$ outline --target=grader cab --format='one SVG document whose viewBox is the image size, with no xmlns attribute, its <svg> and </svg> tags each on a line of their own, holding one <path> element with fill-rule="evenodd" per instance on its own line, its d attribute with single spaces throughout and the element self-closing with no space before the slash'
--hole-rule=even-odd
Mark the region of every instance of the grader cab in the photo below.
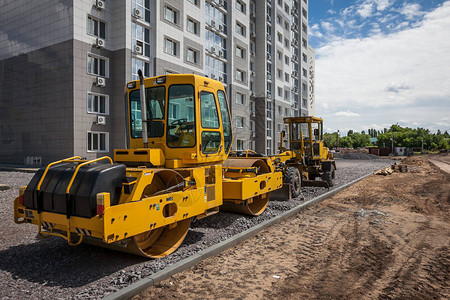
<svg viewBox="0 0 450 300">
<path fill-rule="evenodd" d="M 14 219 L 16 223 L 31 223 L 37 226 L 40 237 L 58 236 L 67 240 L 71 246 L 84 242 L 103 246 L 151 258 L 161 257 L 170 254 L 178 248 L 188 231 L 191 221 L 217 213 L 219 208 L 254 216 L 261 214 L 265 210 L 271 192 L 282 187 L 282 173 L 276 171 L 272 160 L 267 157 L 252 159 L 228 158 L 233 138 L 230 115 L 224 87 L 221 82 L 195 75 L 167 75 L 128 82 L 126 90 L 127 108 L 126 112 L 128 139 L 128 149 L 115 149 L 114 162 L 108 157 L 90 160 L 73 157 L 52 163 L 37 172 L 28 186 L 21 188 L 19 197 L 14 200 Z"/>
<path fill-rule="evenodd" d="M 307 117 L 292 117 L 284 118 L 284 123 L 288 125 L 289 131 L 287 137 L 284 131 L 281 133 L 280 154 L 271 157 L 278 162 L 278 168 L 282 170 L 284 175 L 284 182 L 290 185 L 292 198 L 299 197 L 302 186 L 310 186 L 329 187 L 333 186 L 334 182 L 336 166 L 332 155 L 324 145 L 323 140 L 323 119 L 309 116 Z M 288 149 L 283 147 L 283 141 L 288 143 Z M 318 178 L 323 180 L 314 180 Z"/>
</svg>

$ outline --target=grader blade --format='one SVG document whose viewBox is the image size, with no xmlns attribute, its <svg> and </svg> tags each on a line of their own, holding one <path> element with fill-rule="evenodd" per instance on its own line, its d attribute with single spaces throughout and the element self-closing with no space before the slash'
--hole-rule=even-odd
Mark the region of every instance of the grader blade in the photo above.
<svg viewBox="0 0 450 300">
<path fill-rule="evenodd" d="M 317 180 L 303 180 L 302 182 L 302 186 L 316 187 L 320 187 L 329 188 L 329 184 L 325 181 Z"/>
</svg>

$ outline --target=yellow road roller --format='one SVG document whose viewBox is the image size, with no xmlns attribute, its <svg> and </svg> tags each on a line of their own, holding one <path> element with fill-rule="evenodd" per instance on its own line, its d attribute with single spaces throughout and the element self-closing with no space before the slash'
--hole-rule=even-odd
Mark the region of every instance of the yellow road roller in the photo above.
<svg viewBox="0 0 450 300">
<path fill-rule="evenodd" d="M 257 216 L 265 210 L 271 192 L 282 187 L 283 182 L 282 173 L 276 171 L 273 162 L 269 157 L 251 158 L 228 158 L 233 138 L 231 119 L 224 87 L 221 82 L 196 75 L 173 74 L 144 79 L 140 72 L 140 80 L 127 82 L 126 91 L 127 149 L 114 149 L 114 160 L 109 157 L 87 160 L 77 156 L 54 162 L 38 171 L 27 186 L 20 188 L 19 195 L 14 201 L 14 219 L 16 223 L 31 223 L 37 225 L 39 236 L 45 238 L 53 236 L 63 237 L 70 245 L 77 245 L 83 242 L 99 245 L 151 258 L 163 257 L 175 251 L 185 238 L 192 220 L 203 218 L 216 213 L 221 209 Z"/>
</svg>

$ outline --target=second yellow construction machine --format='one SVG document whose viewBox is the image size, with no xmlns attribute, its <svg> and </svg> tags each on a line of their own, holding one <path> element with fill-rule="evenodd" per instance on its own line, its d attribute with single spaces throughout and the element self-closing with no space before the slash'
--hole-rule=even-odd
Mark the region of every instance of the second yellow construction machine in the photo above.
<svg viewBox="0 0 450 300">
<path fill-rule="evenodd" d="M 40 237 L 58 236 L 67 240 L 71 246 L 84 242 L 102 245 L 150 258 L 162 257 L 175 251 L 186 235 L 192 220 L 202 218 L 218 212 L 220 207 L 225 204 L 226 209 L 254 216 L 261 214 L 265 210 L 271 192 L 282 187 L 282 173 L 275 170 L 272 160 L 267 157 L 238 159 L 228 158 L 233 138 L 230 115 L 224 87 L 221 82 L 194 75 L 166 75 L 129 82 L 126 87 L 128 148 L 114 150 L 114 161 L 108 157 L 89 160 L 73 157 L 52 163 L 37 172 L 27 187 L 23 187 L 14 202 L 14 219 L 16 223 L 31 223 L 37 226 Z"/>
<path fill-rule="evenodd" d="M 282 147 L 283 142 L 280 142 L 280 154 L 270 157 L 277 163 L 277 168 L 283 172 L 284 176 L 284 182 L 290 184 L 291 194 L 294 198 L 300 195 L 302 186 L 310 186 L 329 187 L 333 186 L 334 182 L 336 166 L 333 156 L 324 145 L 323 140 L 323 119 L 315 117 L 308 116 L 306 117 L 292 117 L 284 118 L 284 123 L 288 125 L 289 130 L 288 135 L 288 149 Z M 284 141 L 286 137 L 286 133 L 283 130 L 280 141 Z M 323 180 L 314 180 L 318 178 Z"/>
</svg>

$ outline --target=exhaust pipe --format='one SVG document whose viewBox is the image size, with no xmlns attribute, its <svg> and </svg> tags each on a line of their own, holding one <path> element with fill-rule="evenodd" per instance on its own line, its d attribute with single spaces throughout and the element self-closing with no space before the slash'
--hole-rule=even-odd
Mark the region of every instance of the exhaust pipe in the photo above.
<svg viewBox="0 0 450 300">
<path fill-rule="evenodd" d="M 148 132 L 147 125 L 148 127 L 147 118 L 146 102 L 145 95 L 145 88 L 144 77 L 142 72 L 139 68 L 138 73 L 140 80 L 140 104 L 141 110 L 142 130 L 142 136 L 143 140 L 144 148 L 148 148 Z"/>
</svg>

